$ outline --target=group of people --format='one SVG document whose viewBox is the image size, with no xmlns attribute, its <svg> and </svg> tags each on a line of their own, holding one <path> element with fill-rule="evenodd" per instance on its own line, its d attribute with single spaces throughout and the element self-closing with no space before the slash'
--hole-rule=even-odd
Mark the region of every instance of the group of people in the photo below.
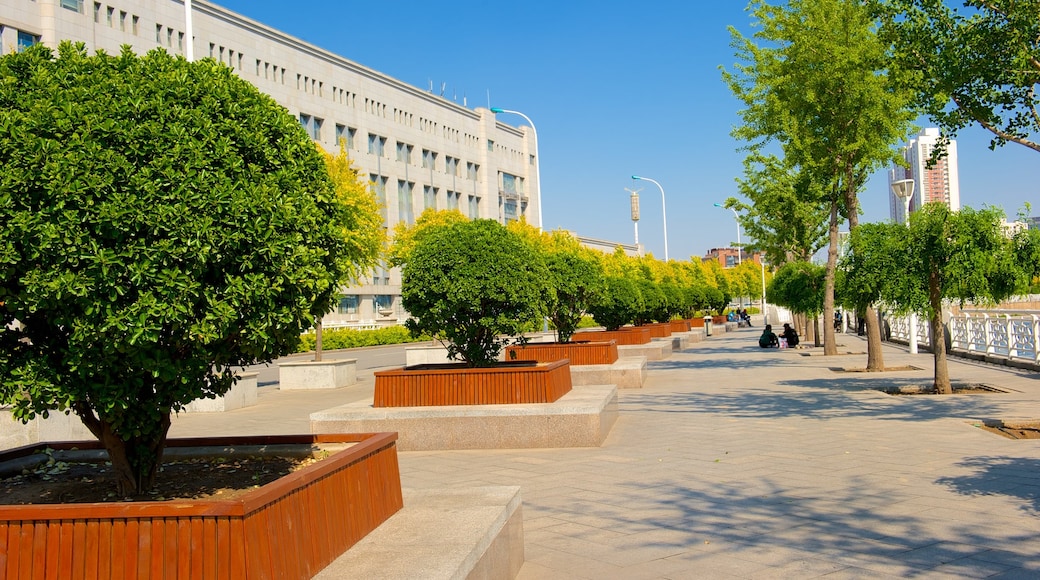
<svg viewBox="0 0 1040 580">
<path fill-rule="evenodd" d="M 795 348 L 799 343 L 799 338 L 797 332 L 787 323 L 785 323 L 783 332 L 778 337 L 772 330 L 771 325 L 766 325 L 764 331 L 759 340 L 760 347 L 765 348 L 782 348 L 781 341 L 783 341 L 783 346 L 790 348 Z"/>
<path fill-rule="evenodd" d="M 743 308 L 739 308 L 730 312 L 727 317 L 727 321 L 742 323 L 748 327 L 752 327 L 750 314 Z"/>
</svg>

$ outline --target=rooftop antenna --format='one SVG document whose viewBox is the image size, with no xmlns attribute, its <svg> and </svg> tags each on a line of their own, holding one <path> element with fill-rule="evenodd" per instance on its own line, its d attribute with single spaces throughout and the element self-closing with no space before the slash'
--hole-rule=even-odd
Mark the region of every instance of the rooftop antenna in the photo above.
<svg viewBox="0 0 1040 580">
<path fill-rule="evenodd" d="M 487 93 L 487 99 L 488 109 L 491 109 L 490 90 L 488 89 L 486 89 Z"/>
<path fill-rule="evenodd" d="M 634 242 L 638 249 L 639 244 L 638 239 L 638 222 L 640 217 L 639 212 L 639 199 L 638 194 L 643 188 L 633 190 L 626 188 L 624 190 L 630 193 L 630 198 L 631 218 L 634 224 Z"/>
<path fill-rule="evenodd" d="M 443 97 L 446 89 L 446 82 L 442 82 L 441 87 L 440 94 L 439 96 Z"/>
<path fill-rule="evenodd" d="M 428 81 L 429 87 L 428 92 L 432 94 L 434 89 L 433 84 L 432 78 L 431 77 Z"/>
</svg>

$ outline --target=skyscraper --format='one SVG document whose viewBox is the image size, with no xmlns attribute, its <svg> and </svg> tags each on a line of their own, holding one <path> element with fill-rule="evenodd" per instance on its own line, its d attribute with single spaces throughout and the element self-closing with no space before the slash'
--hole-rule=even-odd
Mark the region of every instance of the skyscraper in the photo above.
<svg viewBox="0 0 1040 580">
<path fill-rule="evenodd" d="M 951 140 L 947 146 L 945 156 L 937 160 L 934 166 L 928 167 L 929 160 L 940 139 L 940 134 L 938 128 L 925 128 L 903 148 L 903 155 L 908 167 L 896 166 L 890 172 L 890 183 L 905 179 L 912 179 L 914 183 L 914 192 L 910 207 L 910 212 L 917 211 L 924 203 L 937 202 L 945 203 L 953 210 L 960 210 L 958 167 L 957 158 L 957 145 L 955 140 Z M 896 223 L 904 222 L 904 202 L 889 190 L 890 216 Z"/>
</svg>

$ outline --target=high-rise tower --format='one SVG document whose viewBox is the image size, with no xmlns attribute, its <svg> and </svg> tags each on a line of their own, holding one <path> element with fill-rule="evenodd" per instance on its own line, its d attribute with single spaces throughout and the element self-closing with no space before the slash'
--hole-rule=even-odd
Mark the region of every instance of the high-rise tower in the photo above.
<svg viewBox="0 0 1040 580">
<path fill-rule="evenodd" d="M 933 151 L 938 145 L 940 134 L 938 128 L 928 128 L 923 130 L 903 148 L 903 155 L 908 167 L 896 166 L 890 172 L 890 183 L 905 179 L 913 179 L 915 186 L 910 208 L 911 213 L 926 203 L 935 202 L 944 202 L 954 211 L 960 209 L 957 151 L 956 141 L 952 140 L 948 143 L 945 156 L 937 160 L 935 166 L 929 167 L 928 163 Z M 896 223 L 904 222 L 904 203 L 889 190 L 890 216 Z"/>
</svg>

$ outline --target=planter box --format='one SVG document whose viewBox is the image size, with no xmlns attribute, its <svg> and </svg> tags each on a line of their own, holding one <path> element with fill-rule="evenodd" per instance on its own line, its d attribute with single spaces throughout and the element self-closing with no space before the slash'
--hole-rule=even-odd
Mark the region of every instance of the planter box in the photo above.
<svg viewBox="0 0 1040 580">
<path fill-rule="evenodd" d="M 263 445 L 313 445 L 321 443 L 357 443 L 318 462 L 232 500 L 177 500 L 157 502 L 0 506 L 0 577 L 12 578 L 147 578 L 310 578 L 403 506 L 394 433 L 370 433 L 203 439 L 170 439 L 167 450 L 181 447 Z M 40 444 L 0 454 L 0 462 L 23 457 L 47 445 Z M 96 441 L 48 445 L 59 449 L 99 449 Z"/>
<path fill-rule="evenodd" d="M 666 322 L 667 323 L 651 323 L 642 325 L 638 328 L 645 328 L 649 330 L 652 338 L 667 338 L 672 334 L 671 324 Z"/>
<path fill-rule="evenodd" d="M 572 389 L 568 360 L 548 363 L 502 363 L 494 367 L 470 368 L 460 364 L 440 365 L 427 365 L 375 372 L 374 407 L 445 406 L 460 405 L 486 405 L 554 402 Z"/>
<path fill-rule="evenodd" d="M 673 320 L 668 323 L 671 325 L 671 333 L 678 333 L 689 332 L 691 329 L 691 324 L 689 320 L 679 319 L 681 320 Z"/>
<path fill-rule="evenodd" d="M 356 380 L 356 359 L 316 360 L 283 362 L 279 364 L 279 390 L 287 390 L 336 389 L 355 384 Z"/>
<path fill-rule="evenodd" d="M 572 337 L 572 340 L 579 341 L 599 341 L 614 340 L 617 345 L 626 345 L 645 344 L 650 342 L 652 338 L 649 328 L 645 327 L 624 327 L 615 331 L 583 331 L 575 333 Z"/>
<path fill-rule="evenodd" d="M 568 359 L 571 365 L 611 364 L 618 360 L 617 343 L 613 340 L 607 341 L 586 341 L 563 343 L 529 343 L 525 345 L 512 345 L 506 348 L 506 360 L 549 362 Z"/>
<path fill-rule="evenodd" d="M 687 320 L 690 324 L 691 328 L 704 328 L 704 321 L 703 316 L 699 318 L 694 318 Z"/>
<path fill-rule="evenodd" d="M 724 325 L 727 321 L 727 320 L 726 316 L 725 316 L 719 315 L 721 316 L 713 316 L 712 318 L 713 324 L 720 325 Z"/>
</svg>

